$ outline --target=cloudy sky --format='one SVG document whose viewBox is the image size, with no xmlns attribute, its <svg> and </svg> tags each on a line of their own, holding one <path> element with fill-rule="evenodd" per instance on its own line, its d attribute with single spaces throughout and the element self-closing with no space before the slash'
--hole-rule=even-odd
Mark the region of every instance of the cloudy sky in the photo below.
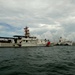
<svg viewBox="0 0 75 75">
<path fill-rule="evenodd" d="M 22 29 L 26 26 L 28 26 L 30 30 L 32 36 L 37 36 L 39 38 L 46 38 L 51 40 L 52 41 L 56 41 L 58 40 L 60 36 L 69 40 L 75 41 L 75 0 L 0 0 L 0 36 L 12 36 L 17 34 L 18 35 L 24 35 L 24 30 Z"/>
</svg>

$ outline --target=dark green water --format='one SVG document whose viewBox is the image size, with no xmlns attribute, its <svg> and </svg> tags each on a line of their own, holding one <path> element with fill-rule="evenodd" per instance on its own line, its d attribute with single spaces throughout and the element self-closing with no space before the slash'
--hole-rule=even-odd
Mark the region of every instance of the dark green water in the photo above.
<svg viewBox="0 0 75 75">
<path fill-rule="evenodd" d="M 22 48 L 0 48 L 0 75 L 75 75 L 75 46 L 55 46 L 53 47 L 38 47 Z"/>
</svg>

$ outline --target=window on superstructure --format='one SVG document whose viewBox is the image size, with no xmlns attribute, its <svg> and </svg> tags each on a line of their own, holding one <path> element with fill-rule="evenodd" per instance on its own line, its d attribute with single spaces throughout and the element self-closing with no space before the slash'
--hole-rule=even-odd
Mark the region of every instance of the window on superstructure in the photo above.
<svg viewBox="0 0 75 75">
<path fill-rule="evenodd" d="M 28 40 L 25 41 L 28 42 Z"/>
<path fill-rule="evenodd" d="M 24 39 L 23 41 L 25 41 Z"/>
</svg>

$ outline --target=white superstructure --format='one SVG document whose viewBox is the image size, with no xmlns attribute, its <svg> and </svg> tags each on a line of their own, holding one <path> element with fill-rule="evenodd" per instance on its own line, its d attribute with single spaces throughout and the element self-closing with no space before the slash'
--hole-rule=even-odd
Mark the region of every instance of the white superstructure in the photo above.
<svg viewBox="0 0 75 75">
<path fill-rule="evenodd" d="M 47 42 L 48 41 L 42 40 L 40 40 L 36 38 L 22 38 L 21 41 L 21 45 L 22 47 L 27 46 L 46 46 Z"/>
</svg>

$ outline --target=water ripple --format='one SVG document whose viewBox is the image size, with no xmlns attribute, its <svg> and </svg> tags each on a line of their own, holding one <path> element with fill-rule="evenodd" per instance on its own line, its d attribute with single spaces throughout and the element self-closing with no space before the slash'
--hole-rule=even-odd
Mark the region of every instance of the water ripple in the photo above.
<svg viewBox="0 0 75 75">
<path fill-rule="evenodd" d="M 60 47 L 54 46 L 56 47 L 40 47 L 24 48 L 0 48 L 0 75 L 75 75 L 75 47 L 73 46 L 64 46 L 66 47 L 58 46 Z"/>
</svg>

